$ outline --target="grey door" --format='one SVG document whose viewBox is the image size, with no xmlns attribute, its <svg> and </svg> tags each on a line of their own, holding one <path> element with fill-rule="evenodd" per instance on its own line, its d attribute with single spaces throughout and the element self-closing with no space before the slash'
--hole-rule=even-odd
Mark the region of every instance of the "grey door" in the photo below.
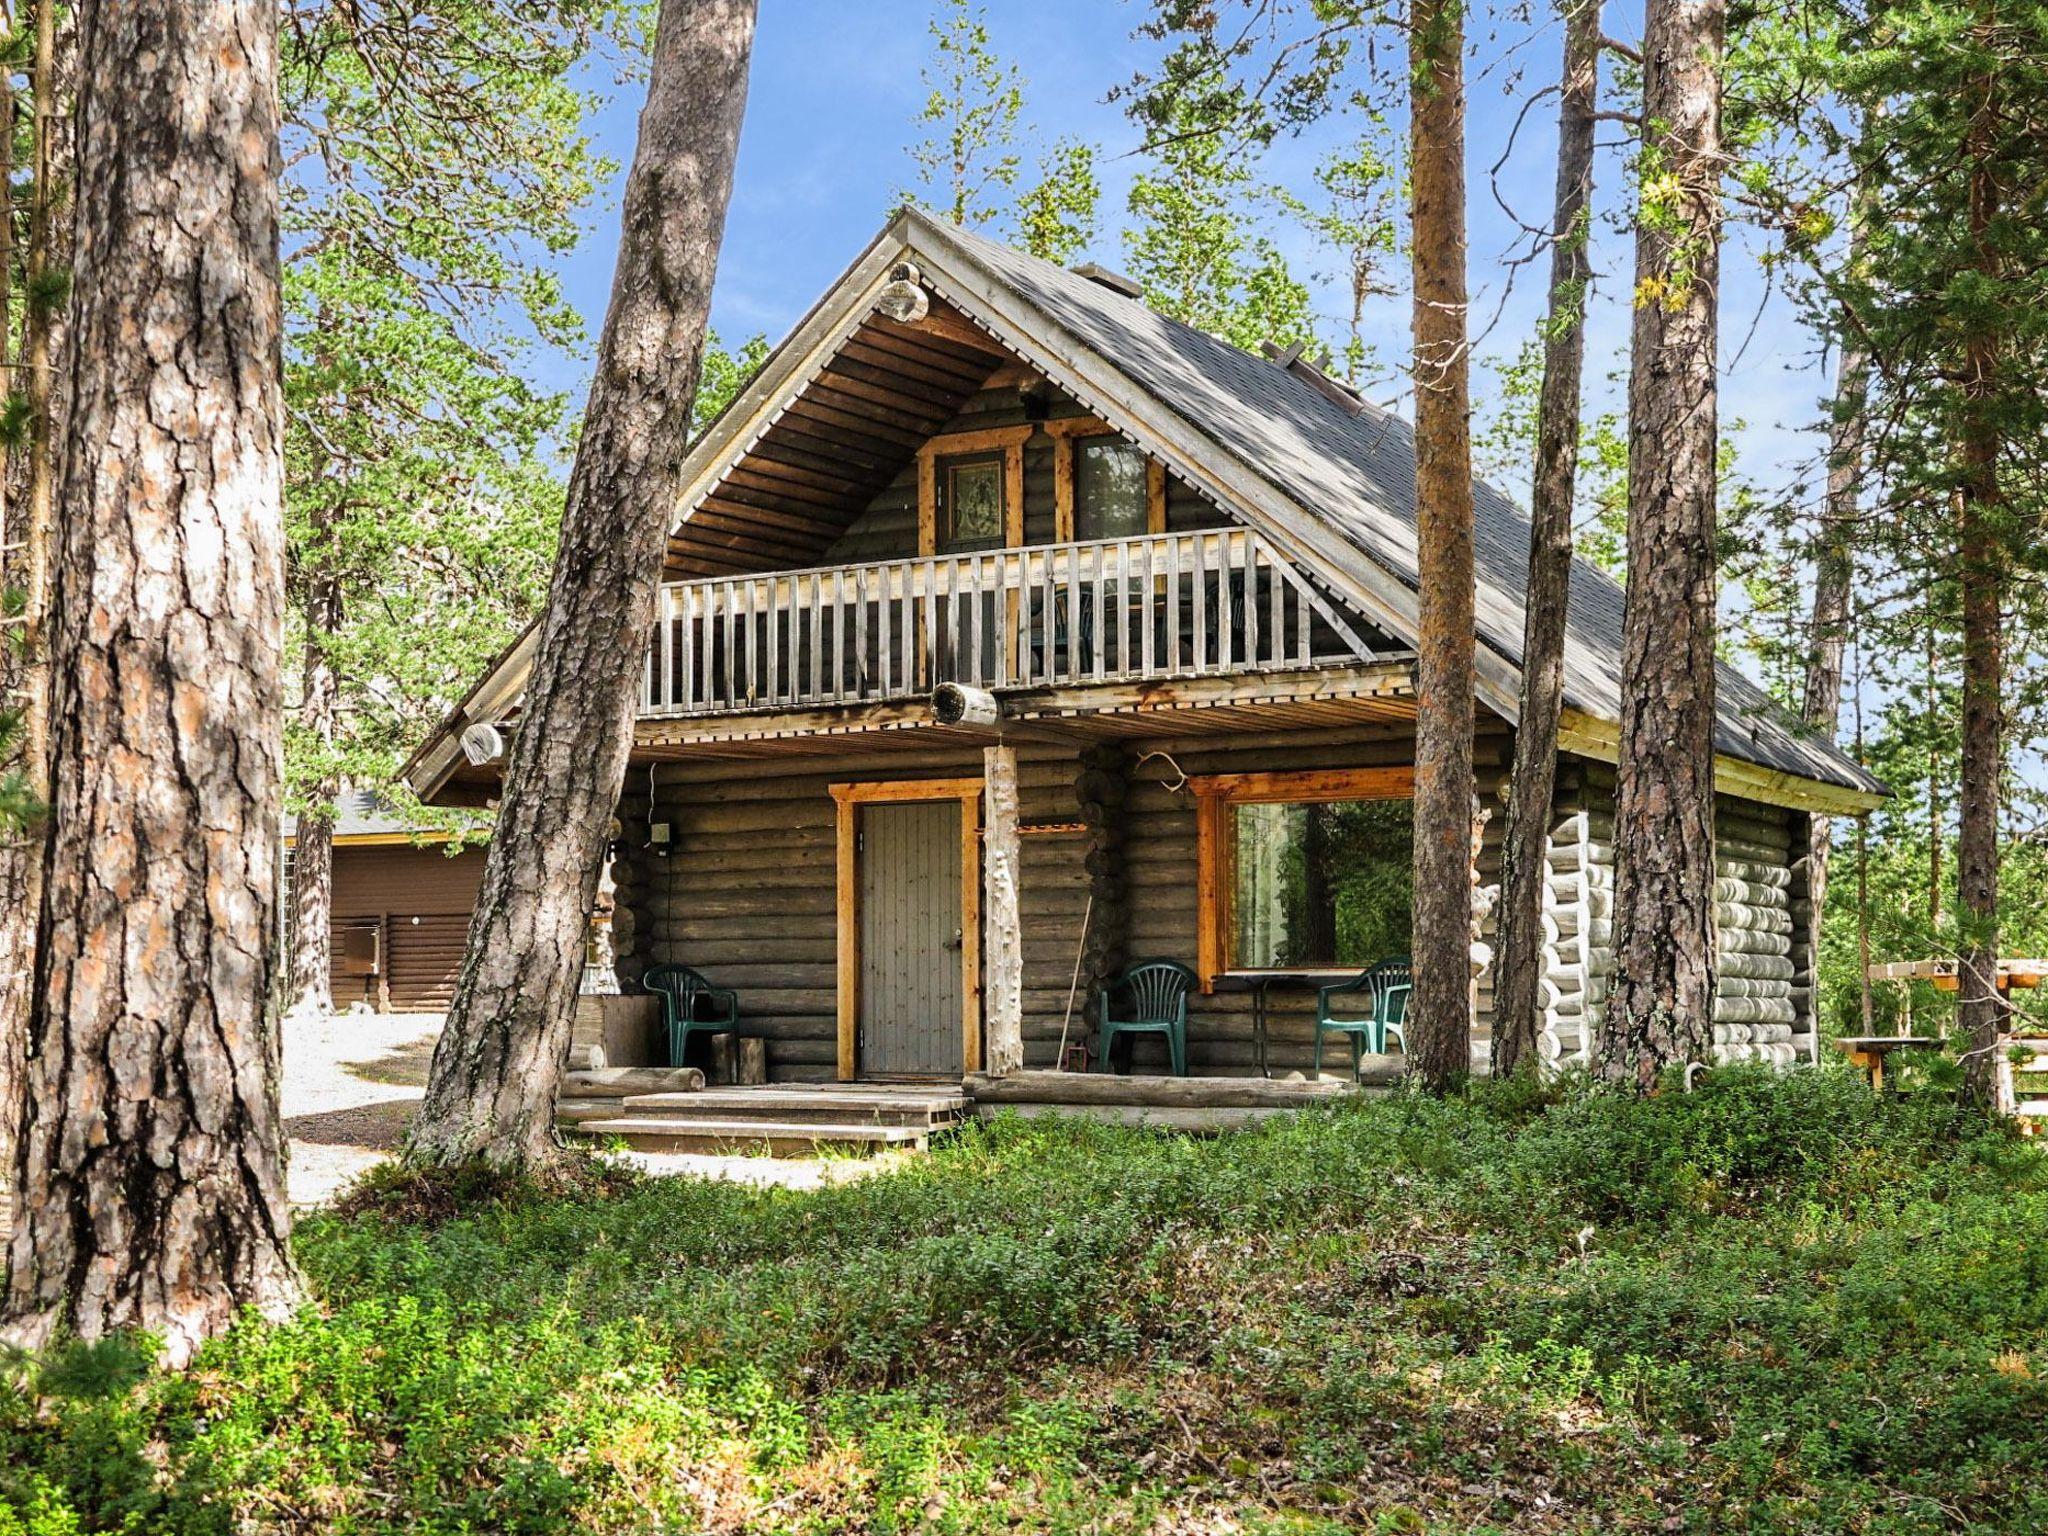
<svg viewBox="0 0 2048 1536">
<path fill-rule="evenodd" d="M 961 805 L 957 800 L 868 805 L 861 809 L 860 886 L 860 950 L 861 956 L 859 1070 L 862 1077 L 957 1077 L 963 1072 L 962 1023 Z"/>
</svg>

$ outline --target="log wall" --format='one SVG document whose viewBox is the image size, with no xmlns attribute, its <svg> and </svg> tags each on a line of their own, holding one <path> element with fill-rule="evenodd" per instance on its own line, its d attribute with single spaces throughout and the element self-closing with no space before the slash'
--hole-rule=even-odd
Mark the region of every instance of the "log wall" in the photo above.
<svg viewBox="0 0 2048 1536">
<path fill-rule="evenodd" d="M 671 828 L 666 852 L 649 842 L 649 770 L 635 767 L 621 806 L 614 935 L 617 972 L 629 990 L 649 963 L 681 961 L 740 991 L 746 1031 L 766 1037 L 770 1078 L 781 1081 L 830 1078 L 836 1065 L 834 781 L 979 775 L 982 756 L 973 749 L 787 761 L 666 763 L 652 770 L 652 819 Z M 1412 726 L 1393 723 L 1260 737 L 1164 739 L 1127 745 L 1128 781 L 1116 773 L 1115 753 L 1019 742 L 1024 1065 L 1054 1066 L 1063 1028 L 1070 1043 L 1089 1039 L 1091 973 L 1116 958 L 1170 957 L 1195 964 L 1197 932 L 1195 797 L 1169 787 L 1180 775 L 1388 765 L 1412 762 Z M 1250 994 L 1223 988 L 1190 1004 L 1189 1060 L 1195 1074 L 1241 1074 L 1255 1071 Z M 1273 1070 L 1308 1069 L 1314 993 L 1295 990 L 1271 995 Z M 1510 739 L 1505 727 L 1491 722 L 1476 742 L 1482 790 L 1491 805 L 1506 771 Z M 1497 881 L 1499 815 L 1488 824 L 1481 878 Z M 1163 1046 L 1138 1040 L 1135 1070 L 1162 1070 Z M 1104 922 L 1083 928 L 1092 890 Z M 1491 990 L 1481 983 L 1481 1039 Z"/>
<path fill-rule="evenodd" d="M 1798 813 L 1724 795 L 1716 799 L 1716 875 L 1713 897 L 1717 936 L 1717 984 L 1713 1037 L 1717 1061 L 1763 1060 L 1783 1065 L 1818 1059 L 1812 1016 L 1810 908 L 1805 899 L 1806 818 Z M 1545 896 L 1546 971 L 1543 986 L 1545 1018 L 1539 1041 L 1541 1055 L 1550 1064 L 1586 1059 L 1605 1013 L 1613 966 L 1612 933 L 1614 770 L 1605 764 L 1569 758 L 1560 774 Z"/>
</svg>

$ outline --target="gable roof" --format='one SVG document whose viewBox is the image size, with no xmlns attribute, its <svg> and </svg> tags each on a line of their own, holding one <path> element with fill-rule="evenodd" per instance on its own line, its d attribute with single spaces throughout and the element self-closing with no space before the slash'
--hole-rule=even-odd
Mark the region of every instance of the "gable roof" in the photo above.
<svg viewBox="0 0 2048 1536">
<path fill-rule="evenodd" d="M 685 456 L 674 530 L 682 531 L 873 314 L 876 299 L 899 262 L 914 261 L 925 286 L 999 344 L 1145 449 L 1209 499 L 1260 530 L 1390 635 L 1412 643 L 1418 628 L 1413 433 L 1406 421 L 1363 402 L 1347 401 L 1324 380 L 1244 351 L 1156 312 L 1121 290 L 907 209 L 900 211 L 807 314 Z M 1783 712 L 1751 681 L 1724 663 L 1717 672 L 1717 784 L 1731 794 L 1842 811 L 1867 808 L 1886 794 L 1882 783 Z M 1529 520 L 1504 493 L 1474 481 L 1477 659 L 1479 695 L 1498 715 L 1515 719 L 1528 569 Z M 1612 760 L 1621 704 L 1622 590 L 1582 558 L 1573 563 L 1565 668 L 1565 748 Z M 454 721 L 407 765 L 416 789 L 427 794 L 453 763 L 452 739 L 466 719 L 501 718 L 523 682 L 531 633 L 478 686 Z"/>
<path fill-rule="evenodd" d="M 1097 281 L 907 210 L 917 240 L 946 246 L 1018 292 L 1079 341 L 1110 359 L 1142 390 L 1177 404 L 1179 415 L 1217 451 L 1245 461 L 1300 509 L 1341 534 L 1358 556 L 1397 578 L 1410 596 L 1396 632 L 1414 637 L 1417 564 L 1413 429 L 1408 422 L 1366 402 L 1351 411 L 1299 374 L 1167 317 Z M 1717 752 L 1742 762 L 1874 796 L 1885 793 L 1883 783 L 1795 721 L 1740 671 L 1722 662 L 1717 669 Z M 1511 668 L 1520 666 L 1529 567 L 1529 520 L 1508 496 L 1484 481 L 1474 480 L 1476 615 L 1480 642 Z M 1588 560 L 1574 558 L 1565 660 L 1565 704 L 1602 722 L 1620 719 L 1623 589 Z M 1512 719 L 1514 700 L 1492 701 Z"/>
</svg>

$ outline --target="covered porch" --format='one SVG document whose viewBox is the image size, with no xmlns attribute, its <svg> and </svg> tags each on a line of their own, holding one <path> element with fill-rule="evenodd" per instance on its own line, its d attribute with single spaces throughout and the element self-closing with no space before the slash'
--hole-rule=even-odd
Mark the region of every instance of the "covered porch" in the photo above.
<svg viewBox="0 0 2048 1536">
<path fill-rule="evenodd" d="M 765 1040 L 769 1083 L 970 1084 L 977 1102 L 1096 1103 L 1117 1109 L 1263 1108 L 1313 1097 L 1316 987 L 1407 950 L 1405 895 L 1414 703 L 1409 662 L 1318 675 L 1189 679 L 1173 688 L 1106 683 L 1089 696 L 1012 691 L 999 727 L 942 726 L 920 702 L 644 721 L 621 813 L 615 870 L 621 981 L 631 990 L 650 965 L 687 964 L 737 995 L 742 1030 Z M 1117 1083 L 1160 1082 L 1170 1074 L 1166 1041 L 1139 1036 L 1106 1076 L 1095 1048 L 1099 990 L 1133 961 L 1160 958 L 1187 966 L 1186 1074 L 1163 1103 Z M 1506 770 L 1509 735 L 1489 718 L 1475 743 L 1486 793 Z M 1349 1042 L 1331 1036 L 1321 1078 L 1350 1086 Z M 1399 1053 L 1365 1059 L 1366 1085 L 1390 1081 L 1403 1067 Z M 1250 1084 L 1269 1084 L 1275 1099 L 1241 1102 Z M 1477 996 L 1482 1056 L 1487 997 Z"/>
</svg>

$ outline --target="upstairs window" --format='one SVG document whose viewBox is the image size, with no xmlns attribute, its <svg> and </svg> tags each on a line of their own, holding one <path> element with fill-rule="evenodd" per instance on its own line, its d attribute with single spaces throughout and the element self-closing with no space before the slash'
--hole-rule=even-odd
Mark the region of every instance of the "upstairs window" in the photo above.
<svg viewBox="0 0 2048 1536">
<path fill-rule="evenodd" d="M 1084 437 L 1075 443 L 1075 537 L 1081 541 L 1144 536 L 1149 530 L 1146 456 L 1141 451 L 1116 435 Z"/>
<path fill-rule="evenodd" d="M 951 553 L 998 548 L 1004 544 L 1005 524 L 1004 486 L 1005 464 L 1001 454 L 947 458 L 939 462 L 937 478 L 940 552 Z"/>
</svg>

